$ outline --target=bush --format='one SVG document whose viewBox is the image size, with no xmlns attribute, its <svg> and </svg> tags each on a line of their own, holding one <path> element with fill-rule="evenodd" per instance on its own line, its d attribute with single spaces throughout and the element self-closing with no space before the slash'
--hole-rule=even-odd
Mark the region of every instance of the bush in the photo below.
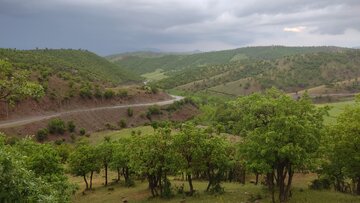
<svg viewBox="0 0 360 203">
<path fill-rule="evenodd" d="M 57 133 L 60 134 L 64 134 L 65 130 L 66 130 L 65 123 L 63 120 L 59 119 L 55 119 L 51 120 L 48 124 L 48 127 L 49 133 L 53 134 Z"/>
<path fill-rule="evenodd" d="M 101 99 L 102 97 L 103 96 L 101 91 L 99 87 L 96 87 L 94 91 L 94 94 L 95 98 Z"/>
<path fill-rule="evenodd" d="M 312 181 L 309 187 L 311 187 L 309 188 L 315 190 L 330 189 L 331 187 L 331 181 L 329 179 L 325 178 L 318 178 L 320 179 L 316 179 Z"/>
<path fill-rule="evenodd" d="M 42 141 L 44 141 L 47 137 L 49 132 L 48 129 L 44 128 L 39 130 L 38 131 L 36 134 L 36 139 L 41 142 Z"/>
<path fill-rule="evenodd" d="M 133 109 L 129 107 L 127 110 L 127 115 L 130 117 L 134 116 L 133 115 Z"/>
<path fill-rule="evenodd" d="M 68 131 L 71 132 L 75 132 L 76 127 L 73 121 L 68 121 L 67 126 Z"/>
<path fill-rule="evenodd" d="M 128 96 L 128 94 L 127 90 L 120 90 L 118 91 L 118 95 L 120 98 L 124 98 Z"/>
<path fill-rule="evenodd" d="M 83 128 L 82 127 L 79 131 L 80 135 L 85 135 L 86 134 L 86 130 Z"/>
<path fill-rule="evenodd" d="M 106 90 L 104 93 L 104 98 L 106 99 L 110 99 L 114 97 L 115 96 L 115 92 L 112 90 Z"/>
<path fill-rule="evenodd" d="M 91 88 L 87 86 L 85 86 L 81 88 L 79 93 L 81 97 L 85 99 L 86 98 L 91 99 L 92 97 L 92 95 Z"/>
<path fill-rule="evenodd" d="M 122 128 L 126 128 L 127 124 L 125 120 L 123 119 L 121 119 L 119 123 L 119 126 Z"/>
<path fill-rule="evenodd" d="M 154 106 L 149 107 L 148 109 L 148 113 L 151 115 L 160 115 L 161 114 L 161 110 L 159 106 L 154 105 Z"/>
<path fill-rule="evenodd" d="M 65 139 L 59 139 L 54 141 L 55 145 L 62 145 L 65 141 Z"/>
</svg>

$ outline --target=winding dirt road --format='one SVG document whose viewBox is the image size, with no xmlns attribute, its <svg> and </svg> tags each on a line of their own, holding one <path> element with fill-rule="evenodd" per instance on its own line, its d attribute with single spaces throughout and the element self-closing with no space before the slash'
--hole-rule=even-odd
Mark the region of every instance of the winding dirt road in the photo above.
<svg viewBox="0 0 360 203">
<path fill-rule="evenodd" d="M 67 115 L 84 112 L 95 111 L 103 110 L 108 109 L 116 109 L 134 107 L 140 107 L 156 105 L 162 106 L 174 103 L 176 101 L 182 100 L 185 97 L 170 95 L 174 99 L 163 101 L 154 102 L 146 103 L 131 104 L 123 105 L 118 105 L 112 106 L 96 107 L 83 109 L 79 109 L 73 110 L 54 113 L 53 113 L 46 115 L 30 117 L 19 119 L 10 120 L 2 121 L 0 123 L 0 129 L 20 126 L 35 122 L 49 119 L 65 115 Z"/>
</svg>

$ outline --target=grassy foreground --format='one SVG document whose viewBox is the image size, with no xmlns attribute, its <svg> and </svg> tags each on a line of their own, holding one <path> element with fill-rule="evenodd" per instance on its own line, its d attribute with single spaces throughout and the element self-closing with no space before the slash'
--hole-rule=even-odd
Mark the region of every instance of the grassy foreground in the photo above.
<svg viewBox="0 0 360 203">
<path fill-rule="evenodd" d="M 94 203 L 101 202 L 121 202 L 126 199 L 130 202 L 205 202 L 217 202 L 221 203 L 234 202 L 255 202 L 256 198 L 260 202 L 271 202 L 270 195 L 264 186 L 247 183 L 244 185 L 237 183 L 224 183 L 225 193 L 221 195 L 212 195 L 204 192 L 208 182 L 202 181 L 194 181 L 194 186 L 198 193 L 192 197 L 188 197 L 182 194 L 175 194 L 174 198 L 168 199 L 152 198 L 149 190 L 147 182 L 136 181 L 136 186 L 128 188 L 124 186 L 122 182 L 118 183 L 114 183 L 107 187 L 103 187 L 103 174 L 96 174 L 94 181 L 94 190 L 83 193 L 84 184 L 82 178 L 78 177 L 71 177 L 72 182 L 79 183 L 80 189 L 75 195 L 72 202 L 79 203 L 86 203 L 90 202 Z M 294 180 L 293 196 L 289 202 L 292 203 L 356 203 L 360 202 L 360 197 L 327 190 L 321 191 L 317 191 L 308 189 L 308 185 L 311 180 L 315 178 L 315 174 L 309 174 L 305 175 L 301 174 L 297 174 Z M 186 192 L 189 189 L 186 181 L 172 180 L 172 187 L 176 188 L 183 184 Z M 115 174 L 112 173 L 110 178 L 115 178 Z"/>
</svg>

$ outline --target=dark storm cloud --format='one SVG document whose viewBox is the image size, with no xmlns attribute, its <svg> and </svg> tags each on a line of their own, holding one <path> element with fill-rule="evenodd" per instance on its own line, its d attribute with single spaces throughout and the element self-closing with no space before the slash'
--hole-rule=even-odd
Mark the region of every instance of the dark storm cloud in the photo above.
<svg viewBox="0 0 360 203">
<path fill-rule="evenodd" d="M 145 48 L 156 48 L 169 51 L 210 50 L 232 48 L 250 45 L 266 45 L 273 44 L 296 45 L 329 45 L 350 46 L 360 44 L 360 3 L 356 0 L 343 1 L 339 0 L 321 0 L 315 1 L 305 0 L 301 1 L 287 0 L 270 1 L 266 0 L 247 0 L 243 1 L 231 0 L 109 0 L 0 0 L 0 22 L 2 26 L 0 34 L 0 47 L 13 47 L 23 49 L 28 49 L 38 47 L 61 48 L 85 48 L 101 54 L 144 49 Z"/>
</svg>

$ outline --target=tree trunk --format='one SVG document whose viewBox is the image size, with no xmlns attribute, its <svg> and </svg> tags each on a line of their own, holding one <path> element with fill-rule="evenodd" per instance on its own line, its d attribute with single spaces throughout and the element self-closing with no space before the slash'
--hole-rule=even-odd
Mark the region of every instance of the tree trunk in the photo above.
<svg viewBox="0 0 360 203">
<path fill-rule="evenodd" d="M 357 184 L 356 194 L 359 195 L 360 195 L 360 177 L 358 177 Z"/>
<path fill-rule="evenodd" d="M 291 166 L 290 164 L 288 171 L 288 180 L 285 190 L 285 197 L 286 197 L 285 201 L 286 201 L 290 198 L 288 197 L 291 197 L 291 188 L 293 176 L 294 173 L 292 169 L 291 170 Z"/>
<path fill-rule="evenodd" d="M 275 203 L 275 191 L 274 176 L 274 171 L 270 172 L 272 173 L 267 173 L 266 178 L 267 176 L 267 182 L 269 190 L 271 191 L 272 203 Z"/>
<path fill-rule="evenodd" d="M 120 180 L 121 174 L 119 166 L 117 169 L 117 182 L 121 181 Z"/>
<path fill-rule="evenodd" d="M 93 175 L 93 171 L 91 171 L 90 176 L 90 189 L 92 189 L 92 183 Z"/>
<path fill-rule="evenodd" d="M 86 190 L 90 189 L 89 188 L 88 182 L 86 178 L 86 174 L 84 174 L 83 177 L 84 181 L 86 185 Z"/>
<path fill-rule="evenodd" d="M 255 173 L 256 175 L 255 185 L 259 184 L 258 183 L 259 177 L 259 173 L 257 172 Z"/>
<path fill-rule="evenodd" d="M 103 165 L 105 166 L 105 188 L 108 184 L 108 165 L 107 164 Z"/>
<path fill-rule="evenodd" d="M 190 191 L 189 192 L 189 196 L 192 196 L 194 192 L 192 181 L 192 179 L 191 174 L 188 174 L 187 177 L 189 185 Z"/>
<path fill-rule="evenodd" d="M 210 187 L 212 183 L 212 180 L 211 171 L 208 165 L 207 175 L 208 173 L 208 179 L 209 183 L 208 181 L 208 187 L 207 185 L 206 191 L 209 191 Z"/>
</svg>

